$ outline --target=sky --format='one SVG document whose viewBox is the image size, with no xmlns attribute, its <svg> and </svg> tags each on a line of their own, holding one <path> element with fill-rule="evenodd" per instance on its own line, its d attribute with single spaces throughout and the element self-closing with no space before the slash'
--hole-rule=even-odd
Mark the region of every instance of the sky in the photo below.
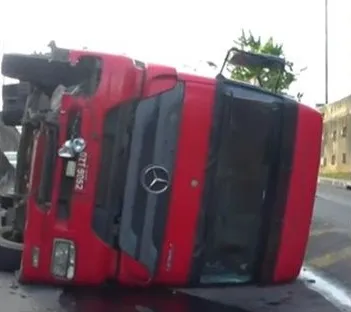
<svg viewBox="0 0 351 312">
<path fill-rule="evenodd" d="M 222 0 L 210 1 L 188 0 L 168 1 L 164 0 L 90 1 L 75 0 L 71 1 L 29 0 L 1 0 L 0 5 L 0 54 L 4 52 L 20 52 L 27 53 L 45 49 L 48 42 L 54 39 L 59 47 L 72 48 L 87 47 L 94 50 L 116 53 L 125 53 L 143 60 L 164 64 L 198 66 L 205 61 L 210 60 L 220 64 L 231 44 L 241 34 L 241 29 L 250 30 L 264 39 L 271 36 L 278 42 L 283 43 L 287 59 L 295 63 L 296 70 L 307 66 L 307 70 L 302 73 L 297 82 L 291 86 L 290 93 L 295 96 L 299 91 L 304 93 L 303 102 L 309 105 L 324 102 L 324 0 Z M 329 100 L 335 101 L 351 93 L 350 83 L 351 73 L 351 41 L 340 34 L 351 29 L 351 0 L 329 0 Z"/>
</svg>

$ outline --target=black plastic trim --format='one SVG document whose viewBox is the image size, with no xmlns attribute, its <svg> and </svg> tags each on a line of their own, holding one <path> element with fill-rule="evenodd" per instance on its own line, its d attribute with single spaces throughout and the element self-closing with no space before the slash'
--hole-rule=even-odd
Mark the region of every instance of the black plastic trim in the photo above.
<svg viewBox="0 0 351 312">
<path fill-rule="evenodd" d="M 269 183 L 267 195 L 265 203 L 267 213 L 263 223 L 261 251 L 257 259 L 257 279 L 260 284 L 269 284 L 273 282 L 275 268 L 278 256 L 285 213 L 290 183 L 295 145 L 298 116 L 298 104 L 294 101 L 286 100 L 281 103 L 282 108 L 281 113 L 281 130 L 279 134 L 280 148 L 276 153 L 276 161 L 277 165 L 273 170 L 271 179 Z"/>
<path fill-rule="evenodd" d="M 44 154 L 39 187 L 38 192 L 37 201 L 40 207 L 46 210 L 51 203 L 52 195 L 53 181 L 57 156 L 58 144 L 58 132 L 59 130 L 57 126 L 49 125 L 45 125 L 45 148 L 43 152 Z"/>
<path fill-rule="evenodd" d="M 151 275 L 155 274 L 162 250 L 171 190 L 171 185 L 177 148 L 180 124 L 183 104 L 184 86 L 182 82 L 178 82 L 174 88 L 163 93 L 140 101 L 135 112 L 135 117 L 131 147 L 132 152 L 128 163 L 126 182 L 119 239 L 120 248 L 147 268 Z M 169 188 L 163 192 L 158 194 L 149 193 L 143 186 L 141 180 L 145 171 L 151 165 L 162 166 L 168 173 Z"/>
</svg>

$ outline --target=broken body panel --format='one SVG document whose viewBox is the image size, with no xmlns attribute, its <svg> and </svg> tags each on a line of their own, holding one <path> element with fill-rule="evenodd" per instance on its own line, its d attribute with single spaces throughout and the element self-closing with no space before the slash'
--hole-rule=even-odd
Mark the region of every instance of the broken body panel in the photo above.
<svg viewBox="0 0 351 312">
<path fill-rule="evenodd" d="M 219 77 L 212 79 L 177 73 L 174 68 L 156 65 L 146 65 L 126 57 L 79 51 L 64 50 L 57 59 L 50 62 L 13 55 L 5 55 L 2 67 L 3 75 L 28 81 L 45 96 L 48 107 L 34 136 L 24 234 L 21 277 L 22 281 L 79 284 L 99 284 L 109 280 L 132 286 L 147 286 L 157 284 L 184 286 L 207 284 L 247 283 L 268 284 L 290 281 L 296 278 L 302 265 L 310 225 L 318 171 L 322 120 L 318 112 L 294 101 L 258 88 Z M 85 138 L 86 150 L 70 159 L 59 158 L 56 151 L 67 140 L 74 137 Z M 59 277 L 54 266 L 58 245 L 69 243 L 69 262 L 62 265 L 67 274 Z M 57 97 L 52 96 L 60 84 L 67 89 Z"/>
</svg>

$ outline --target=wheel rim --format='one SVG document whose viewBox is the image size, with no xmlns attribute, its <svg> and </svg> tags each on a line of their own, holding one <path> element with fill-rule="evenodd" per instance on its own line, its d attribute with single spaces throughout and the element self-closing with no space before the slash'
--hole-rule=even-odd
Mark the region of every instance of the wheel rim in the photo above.
<svg viewBox="0 0 351 312">
<path fill-rule="evenodd" d="M 22 251 L 23 249 L 23 242 L 20 242 L 9 239 L 6 236 L 12 231 L 12 227 L 7 226 L 5 227 L 1 227 L 0 230 L 0 241 L 1 239 L 3 243 L 1 245 L 6 246 L 6 244 L 4 244 L 4 242 L 9 242 L 7 243 L 13 247 L 11 248 Z"/>
</svg>

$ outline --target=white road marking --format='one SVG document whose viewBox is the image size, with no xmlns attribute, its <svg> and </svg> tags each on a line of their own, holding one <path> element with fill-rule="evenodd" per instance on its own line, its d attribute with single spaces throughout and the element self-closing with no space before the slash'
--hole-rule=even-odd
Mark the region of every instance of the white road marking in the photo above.
<svg viewBox="0 0 351 312">
<path fill-rule="evenodd" d="M 349 207 L 351 206 L 350 201 L 339 197 L 335 195 L 327 194 L 317 193 L 316 196 L 317 199 L 320 199 L 328 201 L 333 202 L 340 205 Z"/>
<path fill-rule="evenodd" d="M 303 267 L 300 273 L 299 279 L 303 281 L 308 288 L 317 292 L 336 307 L 342 311 L 347 312 L 351 311 L 351 291 L 347 289 L 338 283 L 327 278 L 318 273 L 312 269 L 307 267 Z"/>
</svg>

